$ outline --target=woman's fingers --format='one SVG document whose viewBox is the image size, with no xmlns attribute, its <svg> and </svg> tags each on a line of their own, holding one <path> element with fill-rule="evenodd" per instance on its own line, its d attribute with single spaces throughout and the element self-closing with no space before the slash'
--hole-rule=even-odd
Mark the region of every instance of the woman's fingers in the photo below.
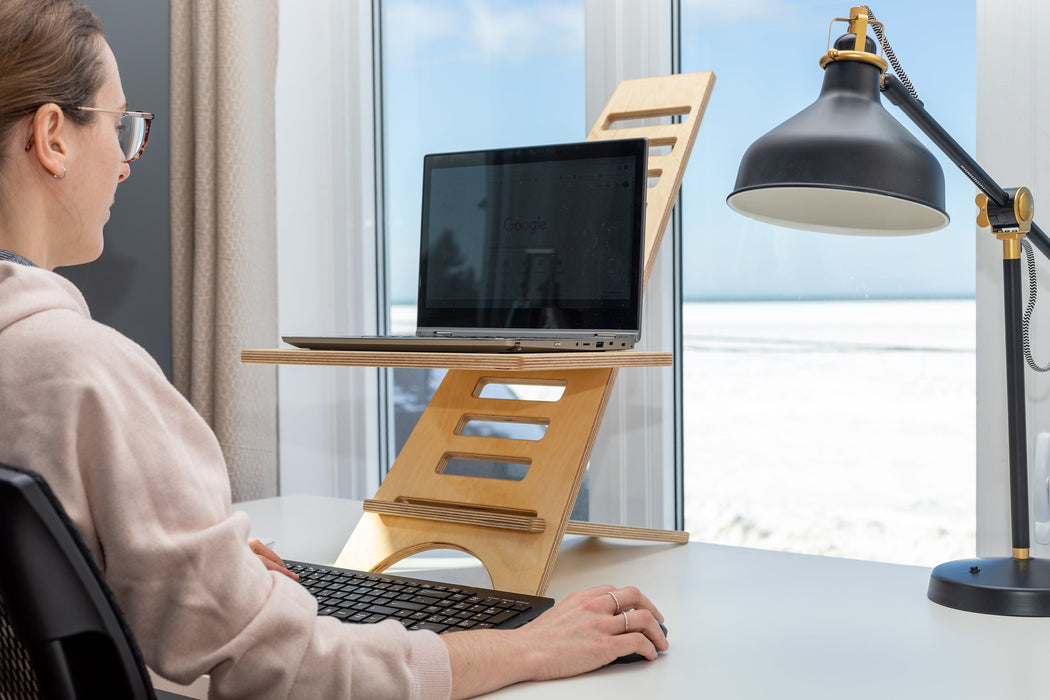
<svg viewBox="0 0 1050 700">
<path fill-rule="evenodd" d="M 267 569 L 279 572 L 288 576 L 294 580 L 298 581 L 298 575 L 289 570 L 281 558 L 268 547 L 257 539 L 249 539 L 249 546 L 254 553 L 258 556 Z"/>
</svg>

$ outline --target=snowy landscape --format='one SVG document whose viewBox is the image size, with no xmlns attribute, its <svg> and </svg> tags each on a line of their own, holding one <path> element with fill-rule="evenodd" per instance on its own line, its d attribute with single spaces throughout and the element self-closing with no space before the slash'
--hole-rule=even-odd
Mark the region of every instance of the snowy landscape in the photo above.
<svg viewBox="0 0 1050 700">
<path fill-rule="evenodd" d="M 757 303 L 687 303 L 684 308 L 684 338 L 686 526 L 695 540 L 922 565 L 975 555 L 975 372 L 973 300 Z"/>
</svg>

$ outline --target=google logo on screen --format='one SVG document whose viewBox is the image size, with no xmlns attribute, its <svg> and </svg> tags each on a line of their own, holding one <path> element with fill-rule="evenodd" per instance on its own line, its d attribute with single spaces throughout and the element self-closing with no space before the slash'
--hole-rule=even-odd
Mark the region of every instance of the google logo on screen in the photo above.
<svg viewBox="0 0 1050 700">
<path fill-rule="evenodd" d="M 534 233 L 547 230 L 548 226 L 548 222 L 540 217 L 525 219 L 518 217 L 506 217 L 503 222 L 503 228 L 505 232 L 514 233 Z"/>
</svg>

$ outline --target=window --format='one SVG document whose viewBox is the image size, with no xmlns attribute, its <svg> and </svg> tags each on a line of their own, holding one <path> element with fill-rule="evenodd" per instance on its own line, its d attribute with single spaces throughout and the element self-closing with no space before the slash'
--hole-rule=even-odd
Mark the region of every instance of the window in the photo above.
<svg viewBox="0 0 1050 700">
<path fill-rule="evenodd" d="M 736 215 L 725 205 L 741 154 L 754 139 L 814 102 L 823 76 L 817 61 L 827 48 L 829 23 L 850 11 L 845 3 L 716 3 L 682 0 L 682 71 L 713 70 L 718 79 L 683 186 L 684 307 L 686 526 L 700 540 L 927 565 L 974 554 L 975 392 L 975 337 L 973 187 L 948 160 L 942 159 L 953 224 L 934 235 L 893 239 L 858 238 L 792 231 L 760 224 Z M 973 71 L 958 65 L 975 59 L 975 3 L 954 6 L 952 11 L 894 0 L 871 6 L 930 112 L 972 153 L 975 130 Z M 931 31 L 950 38 L 954 59 L 947 62 L 929 39 Z M 889 113 L 911 128 L 907 118 L 886 102 Z M 831 32 L 833 39 L 846 31 L 841 22 Z"/>
<path fill-rule="evenodd" d="M 625 0 L 615 5 L 591 0 L 535 0 L 528 2 L 411 3 L 400 0 L 351 4 L 308 0 L 281 9 L 277 101 L 280 328 L 282 334 L 396 332 L 411 329 L 421 162 L 424 152 L 582 139 L 619 78 L 667 72 L 670 50 L 670 4 Z M 397 432 L 377 406 L 385 371 L 323 367 L 279 367 L 282 493 L 310 492 L 362 498 L 373 494 L 383 470 L 392 460 L 396 445 L 381 454 L 379 435 Z M 648 483 L 637 489 L 629 481 L 649 462 L 662 469 L 663 458 L 639 460 L 612 447 L 616 470 L 602 469 L 598 500 L 623 513 L 625 506 L 661 516 L 672 481 L 644 470 Z M 420 410 L 436 377 L 395 380 L 388 396 Z M 634 403 L 617 412 L 617 421 L 633 420 L 635 432 L 645 432 Z M 671 441 L 617 437 L 652 453 Z M 672 393 L 665 385 L 634 392 L 647 402 L 656 394 L 666 404 Z M 657 422 L 674 412 L 647 405 L 642 409 Z M 661 314 L 647 313 L 647 319 L 659 321 Z M 609 411 L 603 432 L 613 421 Z"/>
<path fill-rule="evenodd" d="M 413 0 L 385 0 L 380 4 L 382 33 L 383 159 L 389 314 L 391 333 L 414 333 L 419 238 L 422 161 L 425 154 L 579 140 L 584 130 L 584 53 L 582 0 L 534 0 L 528 3 L 491 0 L 484 2 L 455 1 L 436 3 Z M 444 374 L 444 370 L 394 370 L 392 374 L 393 423 L 391 455 L 399 451 Z"/>
<path fill-rule="evenodd" d="M 854 239 L 766 228 L 735 215 L 725 204 L 740 154 L 754 138 L 815 100 L 830 21 L 850 9 L 838 3 L 740 3 L 568 0 L 340 3 L 305 1 L 281 10 L 281 52 L 278 83 L 279 219 L 282 333 L 401 332 L 412 329 L 421 161 L 426 152 L 581 139 L 618 79 L 671 72 L 670 39 L 674 17 L 680 16 L 681 72 L 711 70 L 719 76 L 683 183 L 681 268 L 686 301 L 683 310 L 686 526 L 698 539 L 926 564 L 972 553 L 974 493 L 974 310 L 972 186 L 945 164 L 952 227 L 937 234 L 905 239 Z M 375 491 L 385 459 L 378 452 L 377 388 L 381 374 L 374 370 L 280 367 L 282 491 L 366 497 Z M 974 57 L 974 5 L 955 6 L 951 15 L 894 0 L 874 8 L 930 112 L 973 151 L 975 93 L 970 71 L 958 65 Z M 412 410 L 421 410 L 438 376 L 398 374 L 390 395 L 404 413 L 388 430 L 403 440 Z M 599 502 L 640 498 L 633 474 L 666 458 L 632 460 L 603 488 Z M 663 321 L 674 304 L 649 282 L 647 319 Z M 626 523 L 669 527 L 665 493 L 641 509 L 657 512 L 656 521 Z M 952 61 L 930 47 L 931 27 L 950 36 Z M 630 35 L 651 37 L 635 57 Z M 663 474 L 644 488 L 675 488 Z M 664 432 L 649 440 L 658 447 L 673 442 Z M 662 338 L 648 349 L 673 350 Z"/>
<path fill-rule="evenodd" d="M 618 79 L 670 71 L 670 4 L 634 0 L 615 4 L 577 0 L 550 0 L 425 3 L 406 0 L 385 0 L 381 3 L 382 27 L 384 178 L 391 328 L 395 332 L 413 331 L 419 221 L 420 167 L 424 153 L 582 140 L 613 90 Z M 667 526 L 674 522 L 673 481 L 667 464 L 675 459 L 673 411 L 659 408 L 674 402 L 667 370 L 632 370 L 621 374 L 592 458 L 602 462 L 602 469 L 586 478 L 572 517 L 633 524 Z M 398 370 L 393 373 L 393 454 L 403 444 L 444 372 L 428 370 Z M 671 332 L 658 324 L 660 302 L 647 303 L 647 315 L 654 321 L 642 331 L 645 338 L 663 338 Z M 669 286 L 674 269 L 664 264 L 662 275 Z M 651 283 L 647 298 L 661 299 Z M 647 54 L 663 52 L 664 60 L 651 59 Z M 671 349 L 656 339 L 654 349 Z M 627 55 L 637 46 L 641 56 Z"/>
</svg>

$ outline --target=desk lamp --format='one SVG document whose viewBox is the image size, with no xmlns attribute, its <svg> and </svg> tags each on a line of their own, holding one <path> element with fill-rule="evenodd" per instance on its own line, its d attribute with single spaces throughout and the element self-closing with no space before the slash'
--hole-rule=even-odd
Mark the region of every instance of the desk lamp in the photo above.
<svg viewBox="0 0 1050 700">
<path fill-rule="evenodd" d="M 934 567 L 927 592 L 930 600 L 952 608 L 998 615 L 1050 617 L 1050 561 L 1030 556 L 1027 448 L 1024 396 L 1020 253 L 1027 235 L 1044 256 L 1050 257 L 1050 239 L 1033 223 L 1034 201 L 1028 188 L 1002 189 L 925 110 L 893 55 L 882 29 L 867 6 L 853 7 L 849 18 L 837 18 L 831 23 L 848 22 L 848 32 L 836 40 L 819 62 L 826 72 L 817 102 L 755 141 L 742 157 L 734 190 L 726 200 L 731 209 L 760 221 L 796 229 L 855 235 L 905 235 L 931 232 L 944 227 L 949 221 L 944 202 L 944 177 L 937 159 L 881 105 L 880 92 L 910 118 L 978 188 L 978 226 L 989 229 L 1003 244 L 1003 269 L 1012 556 L 947 562 Z M 878 54 L 875 41 L 867 35 L 869 24 L 897 75 L 887 72 L 887 60 Z"/>
</svg>

